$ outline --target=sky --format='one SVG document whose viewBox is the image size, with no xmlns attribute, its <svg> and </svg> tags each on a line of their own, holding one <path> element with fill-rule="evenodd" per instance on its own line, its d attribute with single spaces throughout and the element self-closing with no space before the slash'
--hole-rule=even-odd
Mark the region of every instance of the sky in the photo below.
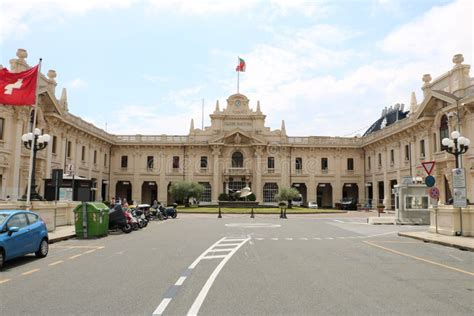
<svg viewBox="0 0 474 316">
<path fill-rule="evenodd" d="M 7 66 L 19 47 L 28 50 L 28 64 L 34 65 L 43 57 L 42 72 L 53 69 L 58 73 L 56 96 L 60 98 L 62 87 L 67 88 L 69 112 L 113 134 L 182 135 L 188 134 L 191 118 L 195 120 L 195 127 L 200 128 L 202 104 L 204 99 L 204 126 L 209 126 L 217 99 L 222 109 L 226 104 L 226 99 L 237 91 L 237 74 L 235 70 L 238 55 L 246 61 L 246 71 L 240 75 L 240 92 L 250 98 L 250 107 L 255 109 L 258 99 L 268 127 L 279 129 L 283 119 L 289 136 L 354 136 L 363 133 L 381 114 L 383 108 L 402 102 L 409 109 L 411 91 L 415 91 L 419 104 L 422 100 L 422 75 L 428 73 L 435 78 L 452 69 L 452 55 L 462 53 L 466 64 L 473 64 L 474 6 L 470 0 L 449 1 L 445 0 L 339 0 L 335 1 L 285 0 L 202 0 L 198 1 L 180 0 L 79 0 L 2 0 L 0 4 L 0 64 Z"/>
</svg>

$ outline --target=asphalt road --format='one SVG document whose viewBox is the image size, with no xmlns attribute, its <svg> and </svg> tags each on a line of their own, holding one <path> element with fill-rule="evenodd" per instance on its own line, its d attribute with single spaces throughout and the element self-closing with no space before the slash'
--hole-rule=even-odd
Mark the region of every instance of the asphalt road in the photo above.
<svg viewBox="0 0 474 316">
<path fill-rule="evenodd" d="M 221 220 L 212 215 L 179 215 L 178 219 L 151 223 L 146 229 L 128 234 L 113 233 L 106 238 L 91 240 L 70 240 L 52 244 L 47 258 L 41 259 L 29 256 L 9 262 L 0 274 L 0 315 L 145 315 L 159 314 L 168 315 L 427 315 L 474 315 L 474 253 L 397 236 L 398 231 L 427 230 L 424 226 L 372 226 L 366 224 L 367 213 L 353 212 L 349 214 L 290 216 L 289 220 L 280 220 L 274 215 L 251 219 L 246 215 L 227 215 Z"/>
</svg>

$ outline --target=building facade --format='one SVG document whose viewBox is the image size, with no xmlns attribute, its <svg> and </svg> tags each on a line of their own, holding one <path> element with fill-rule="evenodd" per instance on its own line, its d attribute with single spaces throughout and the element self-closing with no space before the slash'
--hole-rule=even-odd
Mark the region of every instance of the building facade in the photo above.
<svg viewBox="0 0 474 316">
<path fill-rule="evenodd" d="M 455 165 L 454 157 L 442 150 L 441 140 L 455 130 L 474 141 L 474 79 L 469 76 L 470 66 L 463 64 L 462 54 L 453 58 L 454 68 L 432 81 L 431 75 L 423 75 L 423 100 L 419 104 L 413 92 L 409 110 L 398 104 L 384 109 L 380 118 L 361 137 L 323 137 L 319 136 L 297 137 L 287 136 L 284 120 L 280 129 L 272 130 L 264 125 L 266 116 L 261 112 L 259 101 L 253 108 L 244 94 L 231 94 L 222 110 L 218 101 L 211 117 L 211 126 L 201 129 L 195 128 L 192 119 L 188 135 L 112 135 L 68 112 L 67 94 L 65 89 L 56 97 L 56 72 L 52 69 L 40 77 L 37 127 L 51 135 L 52 140 L 46 149 L 38 153 L 36 175 L 39 190 L 41 194 L 47 193 L 52 169 L 71 170 L 77 179 L 90 180 L 90 200 L 108 200 L 114 196 L 147 203 L 155 199 L 167 203 L 173 202 L 168 193 L 171 183 L 182 180 L 199 182 L 206 188 L 200 203 L 215 204 L 222 193 L 249 185 L 260 203 L 276 203 L 274 196 L 280 187 L 293 186 L 299 190 L 305 203 L 315 200 L 321 207 L 333 207 L 344 197 L 356 197 L 361 205 L 383 203 L 388 209 L 394 206 L 392 188 L 406 176 L 423 177 L 422 161 L 436 161 L 434 175 L 441 193 L 440 201 L 444 203 L 451 197 L 452 183 L 451 171 Z M 21 144 L 21 135 L 30 131 L 32 108 L 0 105 L 0 197 L 18 199 L 26 193 L 29 151 Z M 472 147 L 462 158 L 462 167 L 466 168 L 467 198 L 474 202 L 474 151 Z M 27 52 L 19 48 L 16 59 L 10 60 L 10 70 L 14 73 L 28 69 Z"/>
</svg>

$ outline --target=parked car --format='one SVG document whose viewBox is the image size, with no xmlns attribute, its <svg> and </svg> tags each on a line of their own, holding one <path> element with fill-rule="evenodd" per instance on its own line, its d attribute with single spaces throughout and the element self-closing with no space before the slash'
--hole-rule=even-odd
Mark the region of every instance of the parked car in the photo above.
<svg viewBox="0 0 474 316">
<path fill-rule="evenodd" d="M 350 197 L 346 198 L 343 198 L 341 201 L 340 206 L 342 210 L 357 210 L 357 199 L 355 198 Z"/>
<path fill-rule="evenodd" d="M 292 205 L 295 206 L 301 207 L 303 204 L 303 198 L 301 194 L 298 195 L 298 196 L 294 198 L 291 202 Z"/>
<path fill-rule="evenodd" d="M 5 261 L 30 253 L 35 253 L 36 256 L 41 258 L 47 256 L 49 249 L 48 240 L 48 234 L 46 226 L 44 222 L 39 215 L 31 211 L 19 210 L 0 210 L 0 268 L 2 268 Z"/>
<path fill-rule="evenodd" d="M 313 201 L 310 201 L 308 204 L 308 208 L 315 209 L 319 208 L 318 207 L 318 206 L 317 202 Z"/>
</svg>

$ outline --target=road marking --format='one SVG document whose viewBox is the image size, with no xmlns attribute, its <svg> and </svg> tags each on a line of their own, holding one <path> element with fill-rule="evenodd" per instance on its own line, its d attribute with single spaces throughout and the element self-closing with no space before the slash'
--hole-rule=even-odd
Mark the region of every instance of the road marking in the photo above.
<svg viewBox="0 0 474 316">
<path fill-rule="evenodd" d="M 201 259 L 221 259 L 226 257 L 228 255 L 215 255 L 213 256 L 206 256 Z"/>
<path fill-rule="evenodd" d="M 321 238 L 317 237 L 312 238 L 315 240 L 321 240 Z"/>
<path fill-rule="evenodd" d="M 280 224 L 264 223 L 232 223 L 228 224 L 225 224 L 226 227 L 232 227 L 251 228 L 274 228 L 281 227 L 281 225 Z"/>
<path fill-rule="evenodd" d="M 279 240 L 279 238 L 270 238 L 273 240 Z"/>
<path fill-rule="evenodd" d="M 40 271 L 40 269 L 35 269 L 22 273 L 22 275 L 27 275 Z"/>
<path fill-rule="evenodd" d="M 324 238 L 328 240 L 333 240 L 335 238 L 329 237 Z"/>
<path fill-rule="evenodd" d="M 11 279 L 3 279 L 5 280 L 0 280 L 0 284 L 1 284 L 11 281 Z"/>
<path fill-rule="evenodd" d="M 71 259 L 71 260 L 76 258 L 82 256 L 82 254 L 78 254 L 70 257 L 68 258 Z"/>
<path fill-rule="evenodd" d="M 300 238 L 300 240 L 307 240 L 309 239 L 305 237 L 301 237 L 303 238 Z"/>
<path fill-rule="evenodd" d="M 255 238 L 255 239 L 260 241 L 265 239 L 263 238 Z"/>
<path fill-rule="evenodd" d="M 285 240 L 293 240 L 293 238 L 285 238 Z"/>
<path fill-rule="evenodd" d="M 187 315 L 192 316 L 197 315 L 201 306 L 209 291 L 216 278 L 224 266 L 230 259 L 246 242 L 250 240 L 250 238 L 247 238 L 241 242 L 240 245 L 235 247 L 219 264 L 208 279 L 198 295 L 198 296 L 192 305 L 187 314 Z"/>
<path fill-rule="evenodd" d="M 83 253 L 86 254 L 92 253 L 96 251 L 96 249 L 91 249 L 93 250 L 89 250 L 85 252 Z"/>
<path fill-rule="evenodd" d="M 57 261 L 53 263 L 49 264 L 49 266 L 53 266 L 64 262 L 63 260 L 58 260 L 60 261 Z"/>
<path fill-rule="evenodd" d="M 186 279 L 188 277 L 184 276 L 182 276 L 176 281 L 175 285 L 177 286 L 181 286 Z"/>
<path fill-rule="evenodd" d="M 332 221 L 340 223 L 344 223 L 346 222 L 339 220 L 335 219 Z"/>
<path fill-rule="evenodd" d="M 372 246 L 380 248 L 393 253 L 407 257 L 427 263 L 445 268 L 451 270 L 463 273 L 472 276 L 474 276 L 474 272 L 471 272 L 467 271 L 457 268 L 446 265 L 426 259 L 408 254 L 389 248 L 379 245 L 376 244 L 372 242 L 367 241 L 363 241 L 363 242 Z"/>
<path fill-rule="evenodd" d="M 161 315 L 164 311 L 169 303 L 170 303 L 171 299 L 172 298 L 166 298 L 162 300 L 160 304 L 153 313 L 153 315 Z"/>
</svg>

